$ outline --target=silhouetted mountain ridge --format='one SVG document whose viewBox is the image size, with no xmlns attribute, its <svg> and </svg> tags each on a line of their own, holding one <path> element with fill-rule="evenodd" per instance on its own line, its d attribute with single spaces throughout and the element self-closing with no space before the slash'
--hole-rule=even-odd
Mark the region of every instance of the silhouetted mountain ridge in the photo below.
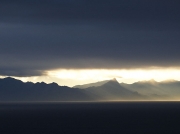
<svg viewBox="0 0 180 134">
<path fill-rule="evenodd" d="M 104 101 L 113 100 L 164 100 L 169 99 L 173 100 L 173 99 L 177 100 L 180 96 L 180 81 L 172 81 L 157 82 L 153 80 L 148 81 L 138 82 L 131 84 L 120 83 L 115 79 L 107 80 L 83 85 L 79 85 L 80 89 L 76 86 L 72 88 L 65 86 L 60 86 L 56 83 L 47 84 L 43 82 L 31 83 L 33 82 L 27 82 L 25 83 L 19 80 L 9 77 L 0 80 L 0 101 L 93 101 L 106 100 Z"/>
<path fill-rule="evenodd" d="M 65 86 L 60 86 L 56 83 L 53 83 L 47 84 L 43 82 L 33 83 L 29 82 L 25 83 L 19 80 L 17 80 L 13 78 L 7 77 L 9 78 L 0 79 L 0 101 L 79 101 L 84 100 L 84 101 L 88 100 L 92 100 L 83 90 L 77 89 L 73 89 L 69 87 Z"/>
<path fill-rule="evenodd" d="M 105 81 L 100 81 L 98 82 L 85 84 L 81 85 L 77 85 L 72 88 L 77 88 L 84 89 L 90 87 L 95 87 L 100 86 L 110 81 L 111 80 L 103 80 Z"/>
<path fill-rule="evenodd" d="M 106 101 L 106 99 L 111 100 L 135 100 L 144 99 L 144 96 L 140 95 L 138 92 L 134 92 L 127 89 L 121 86 L 117 80 L 116 79 L 112 79 L 100 86 L 95 87 L 93 86 L 94 87 L 89 87 L 85 89 L 83 90 L 85 90 L 92 93 L 93 94 L 95 94 L 101 98 L 104 98 Z"/>
<path fill-rule="evenodd" d="M 135 91 L 143 95 L 146 95 L 151 97 L 158 96 L 162 96 L 160 97 L 159 98 L 163 97 L 161 98 L 168 99 L 166 98 L 173 99 L 177 99 L 175 100 L 179 99 L 180 95 L 180 82 L 178 81 L 173 80 L 169 80 L 158 82 L 154 80 L 149 80 L 151 81 L 141 81 L 133 83 L 134 84 L 129 84 L 121 83 L 122 86 L 130 90 L 131 91 Z"/>
</svg>

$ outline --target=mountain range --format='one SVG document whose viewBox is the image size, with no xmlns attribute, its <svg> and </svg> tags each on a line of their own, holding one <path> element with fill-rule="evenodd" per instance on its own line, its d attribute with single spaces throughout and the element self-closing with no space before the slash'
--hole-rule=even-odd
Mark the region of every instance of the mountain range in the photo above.
<svg viewBox="0 0 180 134">
<path fill-rule="evenodd" d="M 73 87 L 61 86 L 57 85 L 59 84 L 53 83 L 47 84 L 43 82 L 34 83 L 30 82 L 25 83 L 19 80 L 9 77 L 0 80 L 0 101 L 107 101 L 130 100 L 177 100 L 180 96 L 180 82 L 175 80 L 169 81 L 157 82 L 153 80 L 147 81 L 142 81 L 131 84 L 119 83 L 115 78 L 111 80 L 107 80 L 83 85 L 78 85 Z"/>
<path fill-rule="evenodd" d="M 139 93 L 135 91 L 131 91 L 128 89 L 120 85 L 118 81 L 115 78 L 111 80 L 101 81 L 96 83 L 92 83 L 83 85 L 75 86 L 73 87 L 83 89 L 89 93 L 90 93 L 97 96 L 98 98 L 102 98 L 104 100 L 135 100 L 143 99 L 145 97 L 139 94 Z"/>
</svg>

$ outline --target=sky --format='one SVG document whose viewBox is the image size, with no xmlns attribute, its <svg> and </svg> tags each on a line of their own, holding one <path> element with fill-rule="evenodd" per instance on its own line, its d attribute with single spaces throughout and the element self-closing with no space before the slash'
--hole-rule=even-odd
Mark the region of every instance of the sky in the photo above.
<svg viewBox="0 0 180 134">
<path fill-rule="evenodd" d="M 39 81 L 52 82 L 56 82 L 61 85 L 66 85 L 71 86 L 85 83 L 114 78 L 115 77 L 121 82 L 131 83 L 140 80 L 154 79 L 157 80 L 173 79 L 180 80 L 178 76 L 180 72 L 180 52 L 179 54 L 180 46 L 180 9 L 178 0 L 164 0 L 162 1 L 152 0 L 67 0 L 0 0 L 0 77 L 12 76 L 25 81 L 31 81 L 35 82 Z"/>
</svg>

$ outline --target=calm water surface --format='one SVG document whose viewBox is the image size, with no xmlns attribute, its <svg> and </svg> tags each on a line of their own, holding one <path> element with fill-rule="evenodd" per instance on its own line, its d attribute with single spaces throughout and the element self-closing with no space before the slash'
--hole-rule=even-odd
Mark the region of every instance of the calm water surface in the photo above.
<svg viewBox="0 0 180 134">
<path fill-rule="evenodd" d="M 41 134 L 49 133 L 47 134 L 60 133 L 60 134 L 67 133 L 72 133 L 95 134 L 100 134 L 127 133 L 149 133 L 153 134 L 166 133 L 175 133 L 179 130 L 180 118 L 180 102 L 97 102 L 99 103 L 91 102 L 67 102 L 69 103 L 64 102 L 28 103 L 12 103 L 0 103 L 0 133 L 13 133 L 36 134 Z"/>
</svg>

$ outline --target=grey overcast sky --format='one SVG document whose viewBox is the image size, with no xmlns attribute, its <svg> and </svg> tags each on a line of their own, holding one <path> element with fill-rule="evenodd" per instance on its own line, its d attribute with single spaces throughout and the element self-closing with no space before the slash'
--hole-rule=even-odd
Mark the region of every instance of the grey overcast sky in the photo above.
<svg viewBox="0 0 180 134">
<path fill-rule="evenodd" d="M 42 76 L 46 70 L 61 69 L 116 69 L 153 67 L 180 67 L 180 10 L 179 0 L 0 0 L 0 75 L 9 76 Z"/>
</svg>

